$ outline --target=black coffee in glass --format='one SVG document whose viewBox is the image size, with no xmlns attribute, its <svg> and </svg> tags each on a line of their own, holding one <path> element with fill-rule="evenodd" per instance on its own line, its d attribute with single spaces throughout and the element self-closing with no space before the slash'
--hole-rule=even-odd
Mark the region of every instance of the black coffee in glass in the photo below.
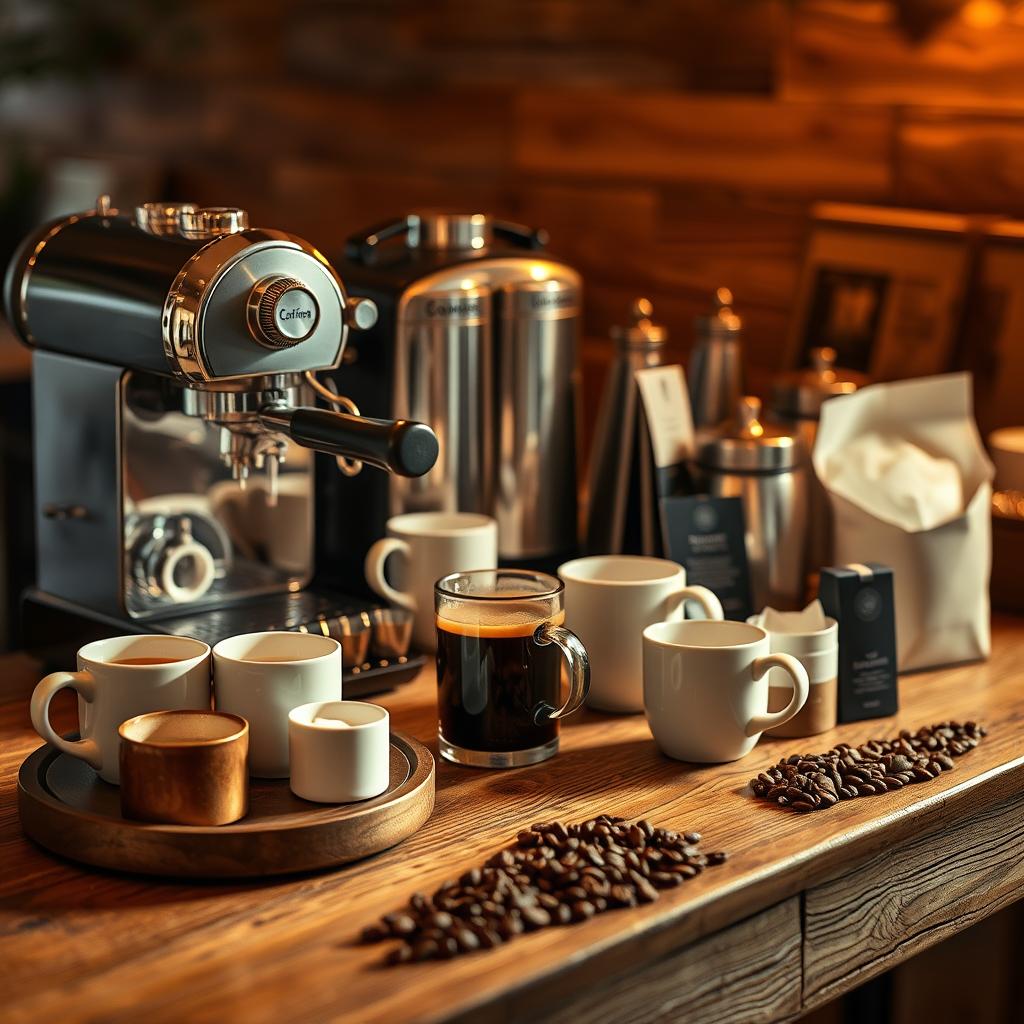
<svg viewBox="0 0 1024 1024">
<path fill-rule="evenodd" d="M 558 749 L 559 719 L 581 705 L 590 680 L 585 651 L 575 635 L 563 627 L 562 584 L 555 577 L 521 570 L 483 570 L 446 576 L 435 587 L 436 609 L 439 737 L 442 756 L 457 763 L 486 767 L 508 767 L 532 763 L 552 756 Z M 563 656 L 568 661 L 571 693 L 563 707 L 560 695 Z"/>
</svg>

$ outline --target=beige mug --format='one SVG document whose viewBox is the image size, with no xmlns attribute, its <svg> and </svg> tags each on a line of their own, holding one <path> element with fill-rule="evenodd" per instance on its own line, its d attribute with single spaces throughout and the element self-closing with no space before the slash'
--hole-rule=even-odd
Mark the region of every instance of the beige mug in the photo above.
<svg viewBox="0 0 1024 1024">
<path fill-rule="evenodd" d="M 743 757 L 754 747 L 763 732 L 791 720 L 807 702 L 809 686 L 806 671 L 797 659 L 785 653 L 770 653 L 769 635 L 761 627 L 734 621 L 691 621 L 657 623 L 643 632 L 645 714 L 657 745 L 665 754 L 676 759 L 700 763 L 729 762 Z M 779 668 L 792 680 L 793 696 L 785 708 L 770 714 L 768 671 Z"/>
</svg>

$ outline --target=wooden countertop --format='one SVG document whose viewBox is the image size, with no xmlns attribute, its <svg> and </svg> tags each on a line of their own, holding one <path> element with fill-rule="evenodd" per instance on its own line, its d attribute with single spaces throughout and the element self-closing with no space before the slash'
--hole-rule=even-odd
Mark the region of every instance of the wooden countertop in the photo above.
<svg viewBox="0 0 1024 1024">
<path fill-rule="evenodd" d="M 579 715 L 567 720 L 561 754 L 540 766 L 505 772 L 464 769 L 439 761 L 434 815 L 417 835 L 389 852 L 337 871 L 257 884 L 183 884 L 87 870 L 47 854 L 22 838 L 15 805 L 16 769 L 39 742 L 29 723 L 27 698 L 38 673 L 22 654 L 0 659 L 0 954 L 4 982 L 0 1018 L 6 1021 L 62 1020 L 266 1022 L 340 1020 L 367 1022 L 446 1019 L 555 1020 L 677 1019 L 787 1020 L 1014 899 L 1022 892 L 1019 850 L 1024 830 L 1024 619 L 996 620 L 990 661 L 902 678 L 899 716 L 846 726 L 810 741 L 764 741 L 741 763 L 697 768 L 670 761 L 657 753 L 642 716 Z M 728 850 L 730 860 L 643 907 L 606 913 L 586 923 L 526 935 L 492 952 L 394 969 L 380 968 L 382 948 L 353 945 L 363 925 L 485 858 L 531 822 L 551 818 L 578 821 L 602 812 L 649 818 L 655 825 L 703 832 L 706 849 Z M 990 730 L 982 744 L 936 781 L 805 816 L 755 802 L 744 789 L 749 777 L 784 754 L 912 729 L 948 718 L 976 719 Z M 437 750 L 432 672 L 383 699 L 395 723 Z M 57 724 L 74 727 L 72 705 L 65 700 Z"/>
</svg>

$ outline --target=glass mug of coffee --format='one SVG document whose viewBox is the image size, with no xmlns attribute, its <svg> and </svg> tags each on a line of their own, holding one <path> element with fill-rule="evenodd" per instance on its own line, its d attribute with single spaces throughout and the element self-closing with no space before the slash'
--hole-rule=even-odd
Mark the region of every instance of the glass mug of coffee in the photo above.
<svg viewBox="0 0 1024 1024">
<path fill-rule="evenodd" d="M 533 764 L 555 755 L 559 744 L 559 720 L 581 707 L 589 690 L 590 668 L 586 652 L 576 635 L 564 627 L 563 584 L 554 576 L 526 570 L 485 569 L 448 574 L 435 585 L 439 730 L 440 753 L 447 759 L 466 766 L 504 768 Z M 569 693 L 564 703 L 561 699 L 562 658 L 568 667 Z"/>
</svg>

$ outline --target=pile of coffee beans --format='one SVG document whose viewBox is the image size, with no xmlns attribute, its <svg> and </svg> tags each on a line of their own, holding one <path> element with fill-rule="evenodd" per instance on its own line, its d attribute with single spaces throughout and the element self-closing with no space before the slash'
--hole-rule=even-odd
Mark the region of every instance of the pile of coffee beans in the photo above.
<svg viewBox="0 0 1024 1024">
<path fill-rule="evenodd" d="M 388 957 L 389 964 L 448 958 L 500 945 L 524 932 L 586 920 L 604 911 L 653 902 L 661 890 L 674 887 L 725 861 L 726 853 L 701 853 L 699 833 L 658 829 L 645 820 L 631 822 L 617 816 L 603 815 L 576 825 L 555 821 L 536 824 L 518 834 L 516 841 L 491 857 L 483 867 L 470 869 L 457 880 L 444 882 L 431 896 L 416 892 L 404 910 L 389 914 L 363 931 L 362 942 L 402 940 Z"/>
<path fill-rule="evenodd" d="M 972 750 L 986 734 L 984 729 L 972 721 L 961 723 L 949 721 L 922 728 L 913 734 L 904 730 L 894 739 L 869 741 L 856 747 L 841 744 L 822 754 L 791 755 L 750 781 L 755 796 L 804 812 L 828 808 L 842 801 L 886 792 L 929 780 L 954 767 L 953 758 Z"/>
</svg>

